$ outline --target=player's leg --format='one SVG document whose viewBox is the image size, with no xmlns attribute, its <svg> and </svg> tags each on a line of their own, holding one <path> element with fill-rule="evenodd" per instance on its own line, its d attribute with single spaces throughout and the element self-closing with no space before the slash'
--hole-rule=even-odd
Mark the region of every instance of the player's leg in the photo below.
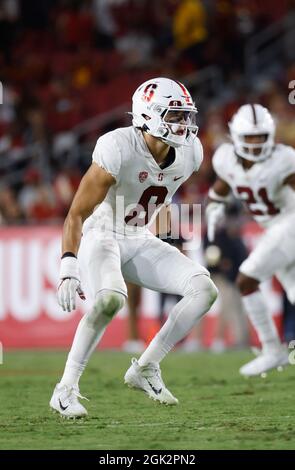
<svg viewBox="0 0 295 470">
<path fill-rule="evenodd" d="M 295 305 L 295 262 L 294 262 L 290 264 L 276 272 L 276 276 L 278 280 L 279 280 L 285 291 L 288 299 L 291 304 Z"/>
<path fill-rule="evenodd" d="M 100 340 L 108 324 L 119 310 L 123 307 L 125 298 L 127 294 L 126 286 L 122 276 L 120 253 L 117 241 L 112 238 L 100 237 L 91 231 L 82 240 L 79 252 L 79 260 L 81 268 L 82 280 L 85 284 L 86 295 L 91 298 L 92 307 L 80 320 L 66 364 L 63 376 L 56 388 L 50 403 L 51 407 L 55 409 L 65 416 L 73 417 L 87 414 L 86 410 L 78 401 L 79 396 L 78 382 L 92 353 Z"/>
<path fill-rule="evenodd" d="M 138 325 L 139 315 L 139 311 L 141 296 L 141 288 L 134 284 L 128 283 L 127 287 L 128 293 L 128 339 L 124 343 L 122 348 L 125 352 L 134 353 L 139 353 L 143 351 L 145 347 L 145 343 L 140 337 L 139 329 Z"/>
<path fill-rule="evenodd" d="M 132 365 L 125 375 L 125 382 L 130 385 L 142 389 L 152 398 L 165 404 L 177 404 L 177 400 L 166 388 L 161 378 L 159 364 L 167 354 L 180 340 L 184 338 L 198 321 L 209 309 L 217 297 L 217 290 L 210 278 L 207 270 L 185 256 L 178 250 L 168 245 L 155 237 L 143 246 L 140 252 L 122 268 L 124 278 L 148 288 L 159 291 L 183 296 L 182 300 L 177 303 L 169 315 L 168 319 L 143 353 L 138 361 L 134 360 Z"/>
<path fill-rule="evenodd" d="M 217 295 L 217 290 L 214 285 L 209 276 L 205 274 L 194 274 L 192 273 L 185 286 L 183 292 L 183 297 L 174 307 L 169 314 L 167 320 L 139 359 L 139 364 L 143 366 L 151 362 L 161 362 L 167 354 L 176 344 L 187 336 L 187 335 L 209 309 L 216 299 Z"/>
<path fill-rule="evenodd" d="M 218 314 L 216 320 L 216 325 L 214 338 L 210 346 L 210 351 L 218 354 L 223 352 L 226 348 L 225 338 L 226 330 L 228 323 L 228 317 L 229 313 L 228 304 L 227 300 L 229 296 L 229 283 L 223 274 L 217 273 L 213 273 L 212 279 L 217 287 L 219 291 L 219 303 Z"/>
<path fill-rule="evenodd" d="M 234 335 L 234 343 L 235 347 L 241 348 L 245 348 L 249 343 L 249 329 L 247 320 L 242 302 L 240 293 L 235 283 L 227 281 L 228 285 L 228 289 L 225 296 L 223 300 L 223 308 L 227 310 L 227 316 L 228 324 L 232 327 Z M 217 285 L 218 289 L 220 287 Z"/>
<path fill-rule="evenodd" d="M 241 294 L 244 307 L 249 318 L 257 333 L 263 349 L 265 352 L 273 350 L 278 348 L 280 344 L 280 341 L 278 333 L 267 306 L 266 301 L 260 289 L 259 288 L 260 282 L 256 279 L 240 272 L 237 278 L 237 284 Z"/>
<path fill-rule="evenodd" d="M 237 281 L 242 297 L 243 304 L 251 322 L 256 330 L 262 346 L 262 355 L 244 366 L 240 369 L 240 373 L 247 376 L 254 375 L 258 375 L 278 366 L 288 363 L 287 352 L 282 346 L 278 333 L 269 311 L 265 300 L 259 288 L 260 282 L 270 278 L 280 269 L 284 266 L 289 263 L 286 245 L 288 246 L 288 241 L 285 236 L 285 230 L 280 230 L 276 227 L 273 229 L 269 229 L 247 259 L 242 263 Z"/>
</svg>

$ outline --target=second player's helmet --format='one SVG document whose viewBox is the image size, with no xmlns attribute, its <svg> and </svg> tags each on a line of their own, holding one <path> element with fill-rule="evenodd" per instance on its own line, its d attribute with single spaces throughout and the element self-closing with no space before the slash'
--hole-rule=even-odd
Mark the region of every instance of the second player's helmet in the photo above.
<svg viewBox="0 0 295 470">
<path fill-rule="evenodd" d="M 166 78 L 159 77 L 147 81 L 138 87 L 133 96 L 132 101 L 132 107 L 133 125 L 140 128 L 149 134 L 160 139 L 166 143 L 174 147 L 178 147 L 182 145 L 191 145 L 198 131 L 198 127 L 196 124 L 196 118 L 197 110 L 190 94 L 186 88 L 182 83 Z"/>
<path fill-rule="evenodd" d="M 251 161 L 261 161 L 267 158 L 271 155 L 274 146 L 275 126 L 274 120 L 268 110 L 259 104 L 248 104 L 241 106 L 229 123 L 229 128 L 234 147 L 237 155 Z M 254 143 L 246 142 L 245 138 L 249 136 L 264 136 L 263 142 L 259 143 Z"/>
</svg>

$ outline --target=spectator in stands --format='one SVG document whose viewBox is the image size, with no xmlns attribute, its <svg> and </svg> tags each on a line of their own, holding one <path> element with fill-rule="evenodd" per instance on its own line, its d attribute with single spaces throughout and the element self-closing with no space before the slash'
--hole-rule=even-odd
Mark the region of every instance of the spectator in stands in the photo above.
<svg viewBox="0 0 295 470">
<path fill-rule="evenodd" d="M 24 215 L 19 205 L 15 196 L 15 192 L 10 188 L 5 186 L 0 189 L 0 225 L 9 225 L 18 224 L 24 222 Z"/>
<path fill-rule="evenodd" d="M 57 17 L 56 30 L 58 36 L 58 40 L 61 46 L 71 51 L 77 51 L 82 46 L 91 46 L 94 36 L 94 22 L 92 14 L 91 2 L 89 0 L 85 0 L 82 2 L 75 0 L 71 0 L 66 6 L 66 8 L 61 8 Z"/>
<path fill-rule="evenodd" d="M 0 64 L 1 62 L 1 53 L 7 64 L 11 64 L 12 53 L 11 55 L 13 45 L 17 35 L 18 30 L 19 12 L 19 0 L 2 0 L 0 4 Z"/>
<path fill-rule="evenodd" d="M 199 68 L 205 64 L 204 50 L 208 37 L 206 10 L 200 0 L 176 0 L 178 6 L 174 15 L 173 22 L 173 32 L 175 45 L 181 54 Z"/>
<path fill-rule="evenodd" d="M 58 208 L 55 195 L 50 185 L 42 182 L 41 174 L 36 169 L 32 168 L 26 173 L 25 178 L 26 185 L 24 187 L 20 192 L 19 196 L 20 206 L 28 221 L 35 223 L 39 223 L 46 222 L 50 219 L 61 217 Z"/>
<path fill-rule="evenodd" d="M 95 18 L 95 24 L 96 28 L 95 37 L 95 43 L 98 48 L 107 49 L 114 49 L 114 38 L 117 32 L 118 28 L 115 20 L 112 13 L 111 2 L 108 0 L 94 0 L 92 7 Z"/>
<path fill-rule="evenodd" d="M 26 148 L 24 134 L 23 123 L 16 119 L 10 123 L 5 134 L 0 138 L 0 159 L 4 166 L 8 171 L 17 171 L 21 168 L 26 157 Z"/>
<path fill-rule="evenodd" d="M 117 50 L 121 52 L 124 56 L 124 65 L 128 68 L 143 68 L 147 66 L 151 65 L 153 57 L 154 41 L 153 37 L 151 36 L 143 25 L 134 23 L 128 28 L 128 32 L 116 40 L 116 46 Z"/>
<path fill-rule="evenodd" d="M 277 125 L 276 137 L 278 141 L 282 142 L 286 145 L 295 146 L 295 109 L 288 102 L 286 95 L 281 94 L 277 93 L 278 94 L 273 95 L 270 104 L 270 110 L 276 119 Z M 285 93 L 289 93 L 287 89 Z"/>
</svg>

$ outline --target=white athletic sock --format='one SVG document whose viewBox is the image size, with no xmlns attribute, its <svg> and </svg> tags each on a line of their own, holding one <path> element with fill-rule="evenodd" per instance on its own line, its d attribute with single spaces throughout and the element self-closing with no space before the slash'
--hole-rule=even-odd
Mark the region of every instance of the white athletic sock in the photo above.
<svg viewBox="0 0 295 470">
<path fill-rule="evenodd" d="M 90 357 L 103 335 L 108 324 L 116 313 L 124 305 L 124 295 L 117 293 L 114 294 L 110 291 L 102 291 L 97 295 L 95 304 L 91 311 L 81 319 L 75 334 L 72 346 L 68 356 L 63 376 L 60 382 L 61 385 L 73 386 L 77 386 L 80 378 L 85 368 Z"/>
<path fill-rule="evenodd" d="M 280 345 L 280 341 L 278 333 L 276 327 L 270 314 L 268 311 L 266 303 L 260 290 L 258 290 L 251 294 L 243 296 L 242 299 L 245 309 L 250 320 L 256 330 L 264 352 L 271 350 L 277 349 Z"/>
<path fill-rule="evenodd" d="M 86 314 L 80 321 L 74 337 L 73 343 L 66 362 L 64 373 L 60 382 L 61 385 L 74 386 L 78 386 L 79 380 L 84 370 L 91 355 L 105 331 L 109 319 L 102 316 L 101 319 L 101 324 L 94 327 L 88 325 Z"/>
<path fill-rule="evenodd" d="M 208 276 L 202 275 L 191 278 L 191 286 L 189 290 L 180 302 L 178 302 L 172 310 L 166 322 L 151 342 L 138 361 L 140 366 L 144 366 L 151 362 L 159 363 L 176 344 L 187 335 L 192 328 L 209 309 L 212 304 L 216 299 L 217 291 L 213 283 Z"/>
</svg>

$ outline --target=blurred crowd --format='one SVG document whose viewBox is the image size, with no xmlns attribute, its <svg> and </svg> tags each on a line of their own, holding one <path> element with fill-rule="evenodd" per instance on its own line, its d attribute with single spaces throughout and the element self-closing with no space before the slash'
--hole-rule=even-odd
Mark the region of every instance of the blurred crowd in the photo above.
<svg viewBox="0 0 295 470">
<path fill-rule="evenodd" d="M 179 196 L 180 201 L 191 202 L 202 201 L 214 177 L 210 159 L 217 146 L 227 138 L 227 122 L 237 107 L 247 101 L 256 101 L 268 106 L 278 122 L 277 139 L 295 147 L 295 108 L 288 103 L 288 83 L 294 76 L 295 68 L 290 61 L 282 56 L 272 77 L 251 77 L 251 84 L 245 82 L 244 50 L 248 42 L 254 35 L 290 14 L 295 4 L 294 0 L 269 1 L 266 6 L 263 0 L 40 0 L 2 0 L 0 4 L 0 79 L 3 85 L 4 102 L 0 106 L 0 225 L 20 223 L 59 223 L 64 217 L 81 178 L 91 161 L 91 152 L 99 135 L 117 126 L 130 124 L 130 119 L 124 111 L 130 109 L 131 94 L 141 82 L 154 76 L 167 76 L 182 79 L 213 65 L 221 71 L 223 84 L 215 100 L 205 99 L 201 101 L 199 134 L 205 150 L 205 160 L 200 172 L 184 185 Z M 198 107 L 198 89 L 192 89 Z"/>
</svg>

